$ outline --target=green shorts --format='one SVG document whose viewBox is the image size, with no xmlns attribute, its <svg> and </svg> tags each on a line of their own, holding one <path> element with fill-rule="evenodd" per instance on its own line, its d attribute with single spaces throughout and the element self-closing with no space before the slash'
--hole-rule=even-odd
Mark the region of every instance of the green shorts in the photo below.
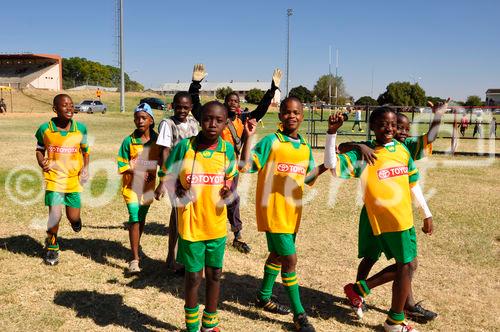
<svg viewBox="0 0 500 332">
<path fill-rule="evenodd" d="M 45 205 L 51 207 L 49 206 L 65 205 L 69 207 L 76 208 L 81 208 L 81 200 L 80 193 L 78 192 L 65 193 L 45 190 Z"/>
<path fill-rule="evenodd" d="M 129 203 L 128 202 L 127 207 L 129 214 L 129 223 L 145 222 L 146 216 L 150 207 L 150 205 L 140 205 L 137 203 Z"/>
<path fill-rule="evenodd" d="M 178 250 L 176 260 L 180 263 L 184 265 L 187 272 L 199 272 L 206 266 L 214 268 L 222 268 L 225 249 L 226 240 L 225 236 L 221 238 L 203 241 L 197 241 L 193 242 L 182 239 L 179 235 L 178 242 Z"/>
<path fill-rule="evenodd" d="M 417 242 L 415 228 L 413 227 L 405 231 L 382 233 L 377 238 L 383 251 L 388 260 L 389 259 L 395 258 L 396 262 L 404 263 L 408 263 L 413 261 L 417 256 Z"/>
<path fill-rule="evenodd" d="M 296 249 L 295 244 L 296 234 L 274 233 L 266 232 L 266 236 L 268 247 L 269 252 L 273 252 L 281 256 L 287 256 L 292 255 L 296 253 Z"/>
<path fill-rule="evenodd" d="M 376 261 L 379 259 L 382 252 L 382 249 L 379 242 L 376 237 L 373 233 L 369 220 L 365 206 L 364 205 L 361 211 L 359 223 L 358 238 L 358 258 L 367 258 Z"/>
</svg>

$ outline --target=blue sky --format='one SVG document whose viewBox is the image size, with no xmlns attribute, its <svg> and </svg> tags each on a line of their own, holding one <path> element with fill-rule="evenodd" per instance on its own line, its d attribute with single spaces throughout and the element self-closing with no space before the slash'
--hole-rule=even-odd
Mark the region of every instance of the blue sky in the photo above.
<svg viewBox="0 0 500 332">
<path fill-rule="evenodd" d="M 495 0 L 485 1 L 347 1 L 183 1 L 124 0 L 126 69 L 132 78 L 151 88 L 165 82 L 189 80 L 193 64 L 199 62 L 206 63 L 209 81 L 240 81 L 269 80 L 275 66 L 285 69 L 286 39 L 286 8 L 293 8 L 294 14 L 291 19 L 291 44 L 290 87 L 302 85 L 312 88 L 319 75 L 328 73 L 329 45 L 339 50 L 339 75 L 343 76 L 349 93 L 356 98 L 371 94 L 373 69 L 373 95 L 375 99 L 391 81 L 418 81 L 428 94 L 462 100 L 468 95 L 477 94 L 483 99 L 487 88 L 500 88 L 500 25 L 498 21 L 500 2 Z M 17 52 L 54 53 L 66 57 L 79 56 L 104 63 L 116 65 L 114 14 L 114 0 L 65 1 L 61 0 L 42 1 L 27 0 L 2 3 L 2 21 L 3 31 L 0 35 L 0 51 L 6 53 Z"/>
</svg>

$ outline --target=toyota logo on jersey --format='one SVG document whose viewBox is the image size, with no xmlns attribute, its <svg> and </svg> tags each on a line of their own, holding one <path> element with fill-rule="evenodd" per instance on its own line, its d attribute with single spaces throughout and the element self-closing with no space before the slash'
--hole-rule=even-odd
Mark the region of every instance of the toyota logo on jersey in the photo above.
<svg viewBox="0 0 500 332">
<path fill-rule="evenodd" d="M 306 170 L 304 166 L 287 163 L 278 163 L 276 168 L 278 172 L 287 173 L 292 173 L 297 174 L 304 175 L 306 174 Z"/>
<path fill-rule="evenodd" d="M 377 172 L 378 179 L 383 180 L 388 178 L 406 175 L 408 174 L 408 167 L 406 166 L 398 166 L 396 167 L 392 167 L 379 170 Z"/>
<path fill-rule="evenodd" d="M 193 185 L 219 185 L 223 184 L 224 180 L 224 175 L 218 174 L 189 174 L 187 175 L 186 176 L 186 182 Z"/>
<path fill-rule="evenodd" d="M 66 153 L 73 154 L 71 153 L 76 153 L 78 152 L 78 148 L 76 147 L 67 147 L 55 146 L 51 145 L 47 147 L 48 152 L 65 154 Z"/>
</svg>

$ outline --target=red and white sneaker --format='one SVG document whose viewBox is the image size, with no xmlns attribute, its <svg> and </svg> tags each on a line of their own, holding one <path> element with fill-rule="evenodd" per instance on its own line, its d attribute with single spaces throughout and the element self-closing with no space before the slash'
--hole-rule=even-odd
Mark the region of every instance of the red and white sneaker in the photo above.
<svg viewBox="0 0 500 332">
<path fill-rule="evenodd" d="M 344 286 L 344 292 L 348 299 L 351 307 L 359 319 L 362 319 L 364 314 L 363 307 L 364 299 L 360 295 L 355 292 L 353 283 L 350 283 Z"/>
<path fill-rule="evenodd" d="M 402 324 L 396 325 L 391 325 L 386 322 L 384 322 L 384 331 L 387 332 L 419 332 L 416 329 L 404 322 Z"/>
</svg>

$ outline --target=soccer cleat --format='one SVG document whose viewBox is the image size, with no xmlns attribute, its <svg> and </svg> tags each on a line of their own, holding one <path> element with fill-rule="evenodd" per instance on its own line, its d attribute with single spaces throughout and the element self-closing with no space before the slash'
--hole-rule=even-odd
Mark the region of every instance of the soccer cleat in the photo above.
<svg viewBox="0 0 500 332">
<path fill-rule="evenodd" d="M 293 319 L 294 321 L 295 330 L 299 332 L 315 332 L 315 329 L 312 324 L 308 322 L 307 316 L 304 312 Z"/>
<path fill-rule="evenodd" d="M 44 259 L 44 262 L 48 265 L 53 266 L 58 264 L 59 262 L 59 250 L 53 250 L 49 248 L 46 253 L 46 255 Z"/>
<path fill-rule="evenodd" d="M 384 322 L 384 331 L 387 332 L 419 332 L 411 326 L 403 322 L 403 323 L 395 325 L 388 324 L 387 322 Z"/>
<path fill-rule="evenodd" d="M 263 309 L 265 311 L 277 314 L 283 315 L 287 315 L 291 312 L 289 307 L 279 303 L 276 298 L 277 297 L 272 296 L 270 299 L 266 300 L 261 300 L 261 299 L 257 297 L 256 303 L 256 307 Z"/>
<path fill-rule="evenodd" d="M 219 327 L 207 328 L 202 327 L 200 331 L 203 332 L 219 332 L 221 331 Z"/>
<path fill-rule="evenodd" d="M 246 254 L 250 253 L 251 249 L 249 245 L 239 239 L 234 239 L 232 245 L 235 248 L 240 252 Z"/>
<path fill-rule="evenodd" d="M 81 231 L 82 227 L 82 223 L 80 219 L 78 222 L 74 223 L 70 223 L 73 230 L 73 231 L 77 233 Z"/>
<path fill-rule="evenodd" d="M 133 260 L 129 262 L 129 265 L 127 269 L 127 273 L 130 275 L 137 274 L 141 272 L 141 270 L 139 266 L 139 260 Z"/>
<path fill-rule="evenodd" d="M 362 319 L 363 317 L 364 312 L 363 307 L 364 300 L 360 295 L 355 292 L 354 288 L 354 284 L 350 283 L 344 286 L 344 292 L 348 299 L 351 307 L 359 319 Z"/>
<path fill-rule="evenodd" d="M 422 302 L 419 302 L 412 307 L 414 308 L 409 309 L 405 309 L 405 315 L 407 318 L 419 323 L 426 323 L 430 321 L 435 319 L 438 315 L 438 314 L 434 312 L 424 308 L 419 304 Z"/>
</svg>

